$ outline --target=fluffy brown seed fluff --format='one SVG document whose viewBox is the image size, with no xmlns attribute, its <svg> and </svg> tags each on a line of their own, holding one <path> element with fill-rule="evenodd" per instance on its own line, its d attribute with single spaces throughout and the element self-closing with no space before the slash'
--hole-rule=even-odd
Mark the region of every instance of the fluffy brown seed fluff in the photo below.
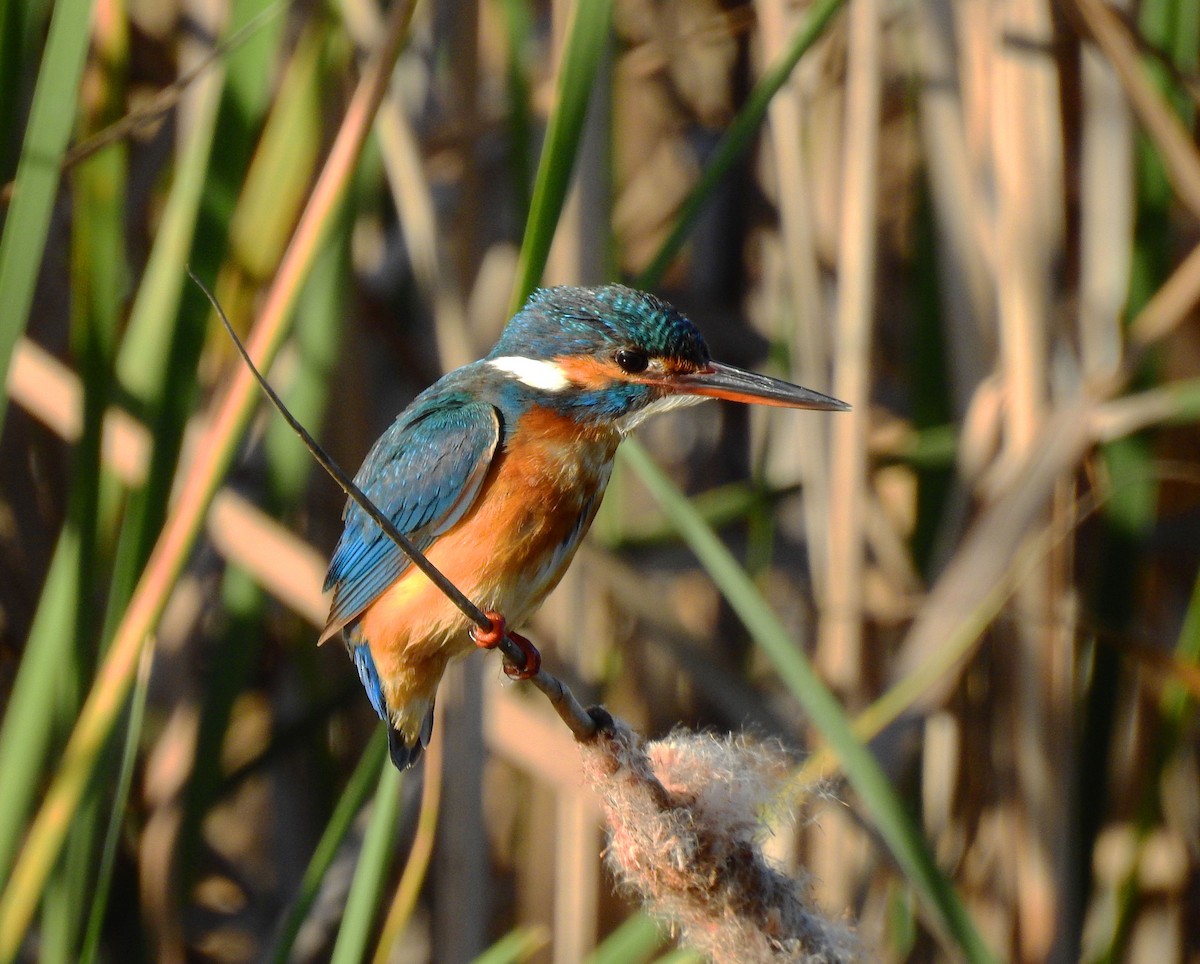
<svg viewBox="0 0 1200 964">
<path fill-rule="evenodd" d="M 760 846 L 768 831 L 761 816 L 793 767 L 782 747 L 741 738 L 719 738 L 680 731 L 663 740 L 646 743 L 618 720 L 613 731 L 582 745 L 585 771 L 606 813 L 610 830 L 607 861 L 618 880 L 644 902 L 647 910 L 678 933 L 680 942 L 720 962 L 842 962 L 855 960 L 856 945 L 851 930 L 827 919 L 811 900 L 806 882 L 789 877 L 767 861 Z"/>
</svg>

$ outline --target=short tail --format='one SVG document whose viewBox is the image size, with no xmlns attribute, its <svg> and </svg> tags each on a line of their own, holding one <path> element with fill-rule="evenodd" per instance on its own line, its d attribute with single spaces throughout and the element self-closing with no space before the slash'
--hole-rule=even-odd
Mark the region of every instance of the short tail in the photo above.
<svg viewBox="0 0 1200 964">
<path fill-rule="evenodd" d="M 394 718 L 385 698 L 381 681 L 368 645 L 355 634 L 347 633 L 347 643 L 372 706 L 388 728 L 388 741 L 390 756 L 397 769 L 403 771 L 415 765 L 431 738 L 433 723 L 433 703 L 431 699 L 415 738 L 407 736 L 395 725 Z M 419 713 L 419 707 L 412 707 Z"/>
<path fill-rule="evenodd" d="M 432 704 L 426 713 L 417 739 L 409 742 L 399 729 L 385 721 L 388 728 L 388 742 L 391 759 L 396 768 L 402 772 L 414 766 L 420 758 L 431 737 L 434 717 Z"/>
</svg>

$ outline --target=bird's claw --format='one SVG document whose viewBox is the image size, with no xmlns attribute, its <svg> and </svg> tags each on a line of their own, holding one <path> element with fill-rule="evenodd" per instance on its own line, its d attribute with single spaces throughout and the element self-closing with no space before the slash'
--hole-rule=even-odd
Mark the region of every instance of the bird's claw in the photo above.
<svg viewBox="0 0 1200 964">
<path fill-rule="evenodd" d="M 509 631 L 508 636 L 520 649 L 524 653 L 525 661 L 523 668 L 518 668 L 513 662 L 506 660 L 503 665 L 504 672 L 512 680 L 527 680 L 539 673 L 541 665 L 541 656 L 539 650 L 525 637 Z"/>
<path fill-rule="evenodd" d="M 515 680 L 526 680 L 538 674 L 541 664 L 540 652 L 527 638 L 507 630 L 504 615 L 494 611 L 484 613 L 491 623 L 489 630 L 476 627 L 471 630 L 472 639 L 479 648 L 492 649 L 500 647 L 506 636 L 524 655 L 524 664 L 521 668 L 507 658 L 503 666 L 505 674 Z"/>
<path fill-rule="evenodd" d="M 506 621 L 503 615 L 494 611 L 489 611 L 484 614 L 491 623 L 490 628 L 486 630 L 478 626 L 473 627 L 470 631 L 471 637 L 477 647 L 484 649 L 494 649 L 500 645 L 506 634 Z"/>
</svg>

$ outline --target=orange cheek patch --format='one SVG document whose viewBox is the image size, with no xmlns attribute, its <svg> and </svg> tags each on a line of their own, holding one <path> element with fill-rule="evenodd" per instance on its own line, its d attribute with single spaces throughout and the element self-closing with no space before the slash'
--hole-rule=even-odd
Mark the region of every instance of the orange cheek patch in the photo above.
<svg viewBox="0 0 1200 964">
<path fill-rule="evenodd" d="M 586 389 L 600 389 L 623 377 L 615 363 L 603 361 L 592 357 L 580 357 L 564 356 L 555 359 L 555 363 L 572 382 Z"/>
<path fill-rule="evenodd" d="M 645 372 L 638 374 L 624 373 L 614 361 L 589 357 L 579 357 L 563 356 L 555 359 L 554 363 L 570 381 L 581 388 L 595 390 L 606 388 L 614 383 L 634 382 L 655 385 L 672 376 L 696 373 L 701 368 L 690 360 L 677 358 L 655 358 Z"/>
</svg>

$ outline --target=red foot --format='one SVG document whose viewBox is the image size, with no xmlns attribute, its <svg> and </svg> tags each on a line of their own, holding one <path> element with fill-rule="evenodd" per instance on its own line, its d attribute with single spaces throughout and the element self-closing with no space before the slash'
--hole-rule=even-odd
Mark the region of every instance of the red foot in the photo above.
<svg viewBox="0 0 1200 964">
<path fill-rule="evenodd" d="M 478 626 L 473 627 L 470 631 L 472 639 L 479 648 L 488 649 L 493 649 L 500 645 L 506 633 L 506 621 L 503 615 L 494 611 L 487 611 L 484 615 L 491 621 L 491 629 L 485 630 Z"/>
<path fill-rule="evenodd" d="M 511 640 L 516 643 L 525 656 L 525 664 L 523 669 L 518 669 L 513 663 L 506 660 L 503 665 L 503 670 L 508 677 L 515 680 L 525 680 L 537 675 L 540 670 L 541 662 L 540 652 L 527 638 L 515 633 L 509 632 L 508 635 Z"/>
<path fill-rule="evenodd" d="M 485 613 L 492 625 L 487 631 L 477 626 L 471 630 L 472 639 L 479 648 L 492 649 L 499 647 L 506 636 L 518 647 L 525 657 L 524 667 L 520 668 L 506 659 L 504 666 L 504 673 L 514 680 L 526 680 L 538 674 L 541 664 L 541 654 L 528 639 L 518 634 L 506 631 L 504 615 L 492 610 Z"/>
</svg>

